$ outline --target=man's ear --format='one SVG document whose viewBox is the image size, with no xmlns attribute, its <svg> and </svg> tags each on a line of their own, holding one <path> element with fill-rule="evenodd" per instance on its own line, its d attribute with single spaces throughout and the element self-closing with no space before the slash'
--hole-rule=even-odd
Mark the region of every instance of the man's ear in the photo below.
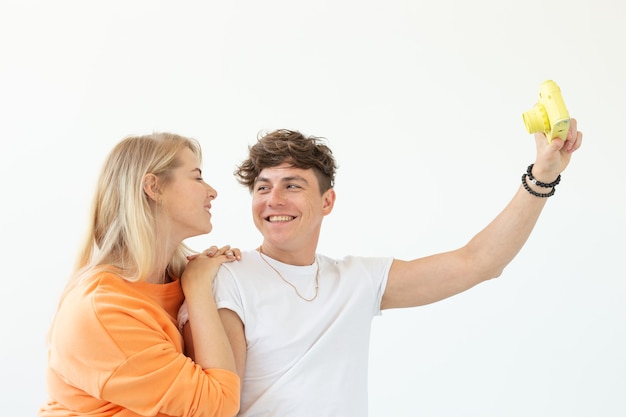
<svg viewBox="0 0 626 417">
<path fill-rule="evenodd" d="M 143 190 L 146 195 L 153 201 L 158 202 L 159 200 L 159 195 L 158 178 L 153 174 L 146 174 L 143 179 Z"/>
<path fill-rule="evenodd" d="M 323 204 L 322 208 L 323 212 L 323 215 L 327 215 L 331 213 L 332 209 L 333 209 L 336 198 L 336 195 L 333 188 L 332 188 L 328 190 L 322 195 Z"/>
</svg>

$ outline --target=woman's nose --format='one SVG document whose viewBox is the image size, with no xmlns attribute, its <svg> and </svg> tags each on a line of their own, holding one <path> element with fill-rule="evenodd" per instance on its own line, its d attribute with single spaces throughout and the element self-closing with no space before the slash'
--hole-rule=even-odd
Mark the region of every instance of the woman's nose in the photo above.
<svg viewBox="0 0 626 417">
<path fill-rule="evenodd" d="M 208 194 L 211 199 L 215 199 L 217 196 L 218 195 L 217 190 L 214 189 L 214 188 L 207 184 L 207 190 Z"/>
</svg>

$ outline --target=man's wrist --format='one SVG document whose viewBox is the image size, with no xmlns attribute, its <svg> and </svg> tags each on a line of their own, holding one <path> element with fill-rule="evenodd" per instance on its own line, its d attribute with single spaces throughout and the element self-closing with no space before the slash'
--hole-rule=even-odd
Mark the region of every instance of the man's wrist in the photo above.
<svg viewBox="0 0 626 417">
<path fill-rule="evenodd" d="M 554 174 L 550 173 L 544 172 L 535 168 L 534 164 L 530 164 L 527 169 L 526 173 L 527 173 L 528 182 L 542 188 L 552 188 L 558 185 L 561 179 L 561 175 L 558 173 L 555 179 Z"/>
<path fill-rule="evenodd" d="M 523 174 L 521 178 L 522 184 L 525 190 L 530 194 L 536 197 L 544 198 L 551 197 L 555 192 L 555 188 L 559 183 L 561 179 L 560 173 L 556 179 L 550 182 L 545 182 L 541 181 L 534 176 L 533 171 L 534 164 L 528 165 L 527 171 Z"/>
</svg>

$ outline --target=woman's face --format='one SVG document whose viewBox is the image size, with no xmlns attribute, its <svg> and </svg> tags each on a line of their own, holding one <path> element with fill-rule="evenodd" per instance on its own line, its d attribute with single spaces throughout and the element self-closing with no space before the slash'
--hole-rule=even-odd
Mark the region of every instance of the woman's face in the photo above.
<svg viewBox="0 0 626 417">
<path fill-rule="evenodd" d="M 177 157 L 181 164 L 178 168 L 173 170 L 171 181 L 163 187 L 161 198 L 161 211 L 159 221 L 159 226 L 166 225 L 170 234 L 169 238 L 178 243 L 190 237 L 209 233 L 212 229 L 210 208 L 212 200 L 217 197 L 217 191 L 203 180 L 202 173 L 198 159 L 190 149 L 186 148 L 180 151 Z"/>
</svg>

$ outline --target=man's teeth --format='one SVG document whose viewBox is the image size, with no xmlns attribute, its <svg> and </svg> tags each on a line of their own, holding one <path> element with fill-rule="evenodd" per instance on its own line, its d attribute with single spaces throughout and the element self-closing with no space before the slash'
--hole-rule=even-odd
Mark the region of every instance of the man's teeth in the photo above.
<svg viewBox="0 0 626 417">
<path fill-rule="evenodd" d="M 271 216 L 267 219 L 271 222 L 284 222 L 293 220 L 295 218 L 292 216 L 287 216 L 283 215 L 281 216 Z"/>
</svg>

